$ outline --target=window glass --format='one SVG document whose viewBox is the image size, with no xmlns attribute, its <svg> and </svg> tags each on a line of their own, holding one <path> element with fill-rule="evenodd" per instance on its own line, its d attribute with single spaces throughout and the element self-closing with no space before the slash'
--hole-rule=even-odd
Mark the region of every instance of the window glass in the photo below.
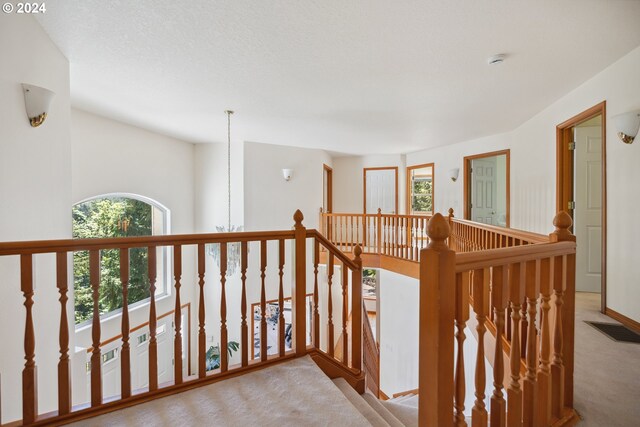
<svg viewBox="0 0 640 427">
<path fill-rule="evenodd" d="M 423 213 L 433 213 L 433 166 L 426 166 L 424 167 L 409 168 L 409 186 L 410 208 L 410 214 Z"/>
</svg>

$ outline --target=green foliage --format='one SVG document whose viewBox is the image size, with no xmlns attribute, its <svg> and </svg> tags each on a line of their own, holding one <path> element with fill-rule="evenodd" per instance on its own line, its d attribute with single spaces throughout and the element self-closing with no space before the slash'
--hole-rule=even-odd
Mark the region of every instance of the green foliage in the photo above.
<svg viewBox="0 0 640 427">
<path fill-rule="evenodd" d="M 206 353 L 206 371 L 220 368 L 220 350 L 218 345 L 209 347 Z M 238 342 L 234 341 L 229 341 L 227 344 L 227 350 L 230 357 L 234 354 L 233 353 L 238 351 L 240 346 Z"/>
<path fill-rule="evenodd" d="M 72 211 L 73 221 L 73 237 L 78 239 L 141 236 L 152 235 L 152 206 L 141 201 L 127 198 L 104 198 L 91 200 L 74 206 Z M 120 280 L 120 259 L 119 250 L 103 250 L 101 254 L 101 277 L 99 291 L 99 314 L 107 313 L 122 307 L 122 286 Z M 93 303 L 89 272 L 89 252 L 74 252 L 75 323 L 77 324 L 92 318 Z M 131 304 L 149 298 L 149 284 L 147 270 L 147 248 L 135 248 L 130 250 L 130 270 L 128 302 Z"/>
<path fill-rule="evenodd" d="M 412 196 L 412 212 L 433 212 L 433 189 L 431 180 L 419 180 L 417 179 L 413 181 Z"/>
</svg>

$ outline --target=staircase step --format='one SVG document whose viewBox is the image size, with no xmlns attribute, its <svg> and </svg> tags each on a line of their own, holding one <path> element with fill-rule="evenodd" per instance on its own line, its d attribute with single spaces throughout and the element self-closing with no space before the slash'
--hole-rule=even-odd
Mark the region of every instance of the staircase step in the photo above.
<svg viewBox="0 0 640 427">
<path fill-rule="evenodd" d="M 406 395 L 405 398 L 400 401 L 391 400 L 395 403 L 398 403 L 404 405 L 416 408 L 418 407 L 418 395 L 414 394 L 410 394 L 412 395 Z"/>
<path fill-rule="evenodd" d="M 389 427 L 390 425 L 361 395 L 357 393 L 345 379 L 341 378 L 337 378 L 332 381 L 351 403 L 367 420 L 373 427 Z"/>
<path fill-rule="evenodd" d="M 390 401 L 381 401 L 381 404 L 387 409 L 403 424 L 408 427 L 418 427 L 418 408 L 400 404 Z"/>
<path fill-rule="evenodd" d="M 373 395 L 367 392 L 361 395 L 364 400 L 392 427 L 404 427 L 404 425 L 386 408 L 380 402 L 380 400 Z"/>
<path fill-rule="evenodd" d="M 400 403 L 405 401 L 409 399 L 414 396 L 416 395 L 414 394 L 407 394 L 405 395 L 404 395 L 390 399 L 388 401 L 396 403 Z"/>
</svg>

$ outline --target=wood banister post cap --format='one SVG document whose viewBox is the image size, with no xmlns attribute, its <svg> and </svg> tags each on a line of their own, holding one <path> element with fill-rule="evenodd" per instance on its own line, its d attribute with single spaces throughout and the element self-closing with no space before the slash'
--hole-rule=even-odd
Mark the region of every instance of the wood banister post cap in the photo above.
<svg viewBox="0 0 640 427">
<path fill-rule="evenodd" d="M 555 231 L 550 235 L 553 240 L 558 241 L 575 240 L 575 236 L 568 229 L 573 225 L 573 221 L 570 215 L 565 211 L 561 211 L 556 214 L 553 221 L 553 225 L 555 226 Z"/>
<path fill-rule="evenodd" d="M 429 221 L 427 225 L 427 234 L 430 239 L 429 247 L 446 246 L 444 242 L 450 235 L 450 228 L 448 222 L 441 213 L 436 213 Z"/>
<path fill-rule="evenodd" d="M 302 226 L 302 222 L 304 218 L 304 217 L 301 211 L 299 209 L 294 213 L 293 218 L 295 222 L 295 226 L 298 227 L 298 226 Z"/>
<path fill-rule="evenodd" d="M 381 213 L 381 208 L 378 208 L 377 210 L 377 214 L 380 215 Z"/>
<path fill-rule="evenodd" d="M 448 213 L 449 213 L 449 217 L 454 217 L 454 210 L 453 208 L 449 208 Z"/>
<path fill-rule="evenodd" d="M 354 249 L 354 253 L 356 260 L 359 260 L 361 256 L 362 252 L 362 250 L 360 244 L 357 244 Z"/>
</svg>

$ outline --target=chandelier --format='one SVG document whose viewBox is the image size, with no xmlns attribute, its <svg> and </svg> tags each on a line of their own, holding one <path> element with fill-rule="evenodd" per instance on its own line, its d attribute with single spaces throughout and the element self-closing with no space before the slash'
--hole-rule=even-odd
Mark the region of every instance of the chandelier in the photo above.
<svg viewBox="0 0 640 427">
<path fill-rule="evenodd" d="M 220 233 L 233 232 L 239 232 L 243 231 L 243 226 L 236 226 L 231 224 L 231 132 L 230 117 L 234 112 L 226 109 L 225 113 L 227 116 L 227 133 L 228 137 L 227 150 L 227 215 L 227 226 L 220 225 L 216 227 L 216 231 Z M 240 242 L 228 242 L 227 245 L 227 275 L 233 275 L 237 271 L 241 258 L 241 246 Z M 207 253 L 212 256 L 218 267 L 220 267 L 221 260 L 220 251 L 220 243 L 208 244 Z"/>
</svg>

